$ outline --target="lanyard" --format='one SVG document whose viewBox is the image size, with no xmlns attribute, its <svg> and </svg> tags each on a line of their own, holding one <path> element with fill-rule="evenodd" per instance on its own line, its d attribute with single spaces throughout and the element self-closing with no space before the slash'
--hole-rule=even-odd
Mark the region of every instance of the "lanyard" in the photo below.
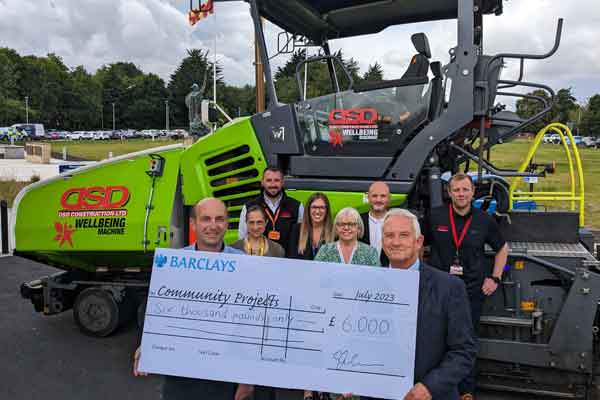
<svg viewBox="0 0 600 400">
<path fill-rule="evenodd" d="M 254 255 L 263 256 L 265 253 L 266 244 L 266 240 L 262 237 L 261 243 L 259 247 L 258 254 L 254 254 L 254 252 L 252 248 L 248 239 L 246 239 L 246 254 L 249 255 Z"/>
<path fill-rule="evenodd" d="M 265 207 L 265 211 L 268 217 L 272 224 L 272 230 L 275 230 L 275 225 L 277 221 L 281 210 L 281 205 L 277 210 L 274 216 L 271 213 L 270 209 L 267 207 Z"/>
<path fill-rule="evenodd" d="M 472 215 L 468 218 L 463 227 L 459 237 L 458 238 L 453 212 L 452 205 L 449 205 L 449 216 L 452 233 L 453 240 L 456 247 L 457 254 L 469 228 L 472 221 L 473 216 Z"/>
</svg>

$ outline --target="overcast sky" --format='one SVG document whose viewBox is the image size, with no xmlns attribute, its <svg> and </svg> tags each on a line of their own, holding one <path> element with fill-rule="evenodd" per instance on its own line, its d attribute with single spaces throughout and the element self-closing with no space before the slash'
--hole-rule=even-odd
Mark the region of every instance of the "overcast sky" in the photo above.
<svg viewBox="0 0 600 400">
<path fill-rule="evenodd" d="M 186 49 L 197 48 L 210 49 L 212 58 L 213 39 L 217 34 L 217 58 L 224 68 L 225 80 L 232 85 L 253 84 L 253 34 L 248 5 L 243 2 L 217 3 L 215 14 L 191 28 L 187 21 L 188 0 L 0 0 L 0 47 L 14 48 L 22 55 L 45 55 L 50 52 L 60 55 L 69 67 L 84 65 L 91 73 L 104 64 L 120 61 L 133 62 L 144 71 L 158 74 L 166 81 L 186 54 Z M 589 96 L 600 92 L 600 0 L 511 0 L 505 2 L 505 12 L 501 17 L 487 16 L 484 22 L 485 53 L 524 51 L 538 53 L 551 49 L 558 17 L 566 18 L 560 50 L 550 60 L 526 62 L 526 79 L 547 82 L 552 88 L 571 87 L 578 101 L 585 102 Z M 333 50 L 341 48 L 345 54 L 356 58 L 363 73 L 369 65 L 378 61 L 383 67 L 386 79 L 400 78 L 414 52 L 409 35 L 415 32 L 424 32 L 428 35 L 434 60 L 448 62 L 448 50 L 456 42 L 456 21 L 442 21 L 437 23 L 415 24 L 404 27 L 392 27 L 379 34 L 331 42 Z M 278 28 L 268 23 L 271 51 L 276 47 L 275 38 Z M 503 78 L 516 78 L 516 65 L 510 65 Z M 274 69 L 285 61 L 285 55 L 273 59 Z"/>
</svg>

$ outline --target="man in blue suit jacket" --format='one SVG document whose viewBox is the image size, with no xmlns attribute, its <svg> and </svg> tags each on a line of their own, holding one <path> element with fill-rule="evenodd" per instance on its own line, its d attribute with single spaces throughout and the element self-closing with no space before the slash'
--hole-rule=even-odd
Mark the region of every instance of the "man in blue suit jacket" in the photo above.
<svg viewBox="0 0 600 400">
<path fill-rule="evenodd" d="M 384 218 L 383 227 L 382 247 L 390 262 L 390 267 L 412 270 L 418 270 L 420 274 L 414 379 L 414 387 L 405 395 L 404 400 L 459 400 L 458 383 L 471 372 L 476 355 L 476 346 L 474 338 L 467 295 L 463 282 L 457 278 L 421 263 L 418 259 L 423 242 L 418 221 L 415 215 L 404 209 L 391 209 Z"/>
</svg>

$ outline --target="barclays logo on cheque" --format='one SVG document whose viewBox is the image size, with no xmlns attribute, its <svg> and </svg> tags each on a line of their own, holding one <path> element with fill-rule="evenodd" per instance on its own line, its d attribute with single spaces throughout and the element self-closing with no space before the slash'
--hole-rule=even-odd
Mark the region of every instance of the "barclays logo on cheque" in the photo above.
<svg viewBox="0 0 600 400">
<path fill-rule="evenodd" d="M 169 267 L 170 268 L 177 269 L 198 270 L 224 272 L 234 272 L 236 269 L 236 260 L 227 260 L 220 258 L 194 257 L 192 256 L 168 256 L 161 254 L 156 254 L 155 257 L 154 262 L 157 268 Z"/>
<path fill-rule="evenodd" d="M 160 254 L 156 254 L 155 256 L 154 263 L 158 269 L 164 267 L 167 262 L 168 259 L 167 256 Z"/>
</svg>

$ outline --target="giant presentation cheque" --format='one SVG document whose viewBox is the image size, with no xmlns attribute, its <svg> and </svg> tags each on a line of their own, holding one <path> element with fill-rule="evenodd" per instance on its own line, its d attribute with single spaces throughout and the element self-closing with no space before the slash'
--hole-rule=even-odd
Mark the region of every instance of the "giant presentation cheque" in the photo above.
<svg viewBox="0 0 600 400">
<path fill-rule="evenodd" d="M 286 388 L 309 389 L 327 392 L 349 392 L 360 395 L 397 399 L 402 398 L 413 385 L 416 325 L 419 278 L 418 272 L 297 260 L 168 249 L 156 249 L 142 338 L 140 370 L 145 372 Z"/>
</svg>

